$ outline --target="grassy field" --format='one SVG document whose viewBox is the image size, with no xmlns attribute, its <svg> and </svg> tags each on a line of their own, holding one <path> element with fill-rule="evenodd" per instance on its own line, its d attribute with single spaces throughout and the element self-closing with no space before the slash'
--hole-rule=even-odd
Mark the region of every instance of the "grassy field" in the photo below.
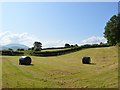
<svg viewBox="0 0 120 90">
<path fill-rule="evenodd" d="M 2 57 L 0 57 L 0 89 L 2 89 Z"/>
<path fill-rule="evenodd" d="M 117 51 L 115 47 L 106 47 L 104 48 L 94 48 L 86 49 L 76 52 L 60 56 L 50 57 L 41 57 L 31 56 L 32 60 L 33 60 L 31 65 L 20 65 L 18 64 L 18 60 L 20 56 L 3 56 L 2 59 L 2 87 L 5 88 L 118 88 L 118 55 Z M 90 56 L 92 60 L 92 64 L 83 64 L 82 65 L 81 60 L 83 56 Z"/>
<path fill-rule="evenodd" d="M 41 50 L 41 52 L 52 51 L 59 51 L 71 49 L 72 48 L 65 48 L 61 49 L 53 49 Z"/>
</svg>

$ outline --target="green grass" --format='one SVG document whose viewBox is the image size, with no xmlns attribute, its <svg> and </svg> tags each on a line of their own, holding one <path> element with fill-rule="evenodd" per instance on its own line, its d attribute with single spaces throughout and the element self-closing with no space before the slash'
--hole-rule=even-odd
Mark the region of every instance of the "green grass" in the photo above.
<svg viewBox="0 0 120 90">
<path fill-rule="evenodd" d="M 2 58 L 0 56 L 0 90 L 2 87 Z"/>
<path fill-rule="evenodd" d="M 118 88 L 118 60 L 117 51 L 115 47 L 107 47 L 103 48 L 94 48 L 86 49 L 76 52 L 60 56 L 50 57 L 41 57 L 31 56 L 32 60 L 32 65 L 20 65 L 18 64 L 18 60 L 20 56 L 3 56 L 2 59 L 2 87 L 5 88 Z M 83 64 L 82 65 L 81 60 L 83 56 L 90 56 L 93 64 Z"/>
<path fill-rule="evenodd" d="M 53 49 L 41 50 L 41 52 L 52 51 L 50 52 L 54 51 L 58 51 L 71 49 L 72 48 L 65 48 L 61 49 Z"/>
</svg>

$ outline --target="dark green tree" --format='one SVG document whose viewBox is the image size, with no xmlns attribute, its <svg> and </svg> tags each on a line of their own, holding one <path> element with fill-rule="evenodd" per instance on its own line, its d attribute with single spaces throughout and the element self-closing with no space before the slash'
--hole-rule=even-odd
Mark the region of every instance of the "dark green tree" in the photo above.
<svg viewBox="0 0 120 90">
<path fill-rule="evenodd" d="M 36 51 L 41 51 L 42 43 L 40 42 L 35 41 L 33 45 L 34 45 L 34 46 L 33 50 Z"/>
<path fill-rule="evenodd" d="M 65 47 L 69 48 L 70 46 L 71 45 L 67 43 L 66 42 Z"/>
<path fill-rule="evenodd" d="M 76 45 L 75 43 L 74 47 L 78 47 L 77 43 Z"/>
<path fill-rule="evenodd" d="M 74 45 L 71 45 L 71 47 L 74 47 Z"/>
<path fill-rule="evenodd" d="M 8 49 L 8 50 L 13 51 L 13 49 L 9 48 Z"/>
<path fill-rule="evenodd" d="M 104 37 L 107 39 L 108 44 L 112 45 L 116 45 L 116 44 L 120 43 L 120 14 L 116 15 L 113 15 L 107 23 L 105 27 Z"/>
<path fill-rule="evenodd" d="M 18 48 L 17 51 L 24 51 L 24 49 L 20 48 Z"/>
</svg>

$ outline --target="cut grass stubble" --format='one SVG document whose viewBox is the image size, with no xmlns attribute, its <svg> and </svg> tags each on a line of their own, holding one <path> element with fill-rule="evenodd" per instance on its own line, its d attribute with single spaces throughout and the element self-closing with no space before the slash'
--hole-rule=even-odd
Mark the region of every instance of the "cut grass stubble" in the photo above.
<svg viewBox="0 0 120 90">
<path fill-rule="evenodd" d="M 32 60 L 32 65 L 20 65 L 18 64 L 18 60 L 20 56 L 3 56 L 2 59 L 2 79 L 3 83 L 2 87 L 5 88 L 117 88 L 118 86 L 118 64 L 116 48 L 114 47 L 107 47 L 105 48 L 95 48 L 87 49 L 72 53 L 60 56 L 48 57 L 41 57 L 31 56 Z M 90 56 L 93 64 L 82 64 L 81 60 L 83 56 Z"/>
</svg>

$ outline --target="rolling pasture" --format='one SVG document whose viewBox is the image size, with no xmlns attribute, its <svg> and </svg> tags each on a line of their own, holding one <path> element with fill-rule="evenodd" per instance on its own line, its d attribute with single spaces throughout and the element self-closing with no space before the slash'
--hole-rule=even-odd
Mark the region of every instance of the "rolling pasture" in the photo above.
<svg viewBox="0 0 120 90">
<path fill-rule="evenodd" d="M 2 87 L 2 57 L 0 57 L 0 90 Z"/>
<path fill-rule="evenodd" d="M 85 49 L 72 53 L 59 56 L 47 57 L 45 57 L 31 56 L 32 60 L 32 64 L 30 65 L 19 65 L 18 62 L 20 56 L 2 56 L 2 87 L 5 88 L 118 88 L 118 57 L 116 47 L 105 47 L 101 48 L 95 48 Z M 81 60 L 83 56 L 90 56 L 92 60 L 92 63 L 90 64 L 82 64 Z"/>
<path fill-rule="evenodd" d="M 67 50 L 71 48 L 65 48 L 63 49 L 53 49 L 41 50 L 41 52 L 43 52 L 50 51 L 48 52 L 53 51 L 58 51 Z"/>
</svg>

